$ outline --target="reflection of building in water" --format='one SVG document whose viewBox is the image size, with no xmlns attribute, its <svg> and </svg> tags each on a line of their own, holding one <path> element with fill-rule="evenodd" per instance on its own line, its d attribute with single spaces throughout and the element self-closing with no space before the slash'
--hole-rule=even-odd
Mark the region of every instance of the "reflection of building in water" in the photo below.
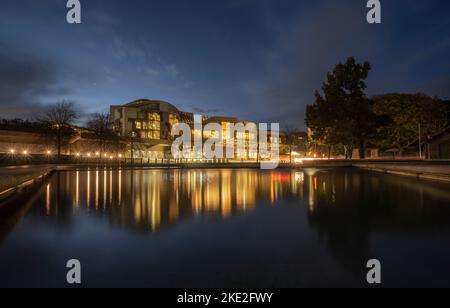
<svg viewBox="0 0 450 308">
<path fill-rule="evenodd" d="M 285 215 L 297 214 L 301 211 L 307 211 L 308 226 L 301 226 L 311 237 L 316 232 L 317 236 L 332 253 L 335 261 L 343 267 L 358 272 L 371 255 L 371 239 L 381 234 L 407 236 L 411 234 L 425 234 L 432 238 L 435 232 L 448 232 L 450 228 L 450 194 L 447 186 L 441 187 L 435 183 L 429 184 L 405 178 L 400 181 L 395 177 L 344 170 L 325 171 L 307 175 L 297 171 L 223 170 L 169 170 L 113 171 L 97 170 L 61 173 L 55 174 L 39 191 L 36 198 L 28 202 L 15 202 L 14 206 L 32 204 L 27 210 L 34 219 L 38 219 L 40 224 L 47 224 L 57 231 L 80 226 L 72 223 L 81 221 L 90 227 L 93 221 L 101 226 L 91 230 L 102 230 L 108 222 L 112 227 L 141 232 L 154 232 L 190 218 L 197 214 L 207 213 L 228 217 L 245 209 L 249 210 L 258 206 L 265 206 L 271 201 L 287 207 L 298 206 L 293 212 L 283 210 Z M 0 243 L 26 213 L 10 217 L 0 215 Z M 97 187 L 96 182 L 101 183 L 98 188 L 98 212 L 94 205 Z M 276 228 L 284 220 L 273 221 Z M 264 213 L 269 215 L 279 209 L 272 209 Z M 303 216 L 299 214 L 298 223 L 302 224 Z M 289 218 L 288 223 L 297 223 Z"/>
<path fill-rule="evenodd" d="M 254 209 L 256 201 L 256 197 L 258 185 L 258 178 L 256 172 L 248 172 L 244 173 L 238 173 L 236 176 L 236 205 L 238 210 L 245 211 Z"/>
<path fill-rule="evenodd" d="M 65 185 L 64 192 L 72 211 L 87 211 L 96 215 L 107 215 L 114 226 L 125 226 L 138 230 L 152 232 L 196 215 L 217 215 L 225 218 L 237 213 L 254 211 L 259 201 L 270 200 L 273 204 L 289 195 L 302 196 L 304 176 L 302 172 L 263 172 L 258 170 L 119 170 L 91 169 L 86 171 L 67 172 L 62 179 Z M 55 203 L 54 197 L 49 192 L 54 190 L 50 184 L 46 190 L 46 212 L 54 215 L 52 209 Z"/>
</svg>

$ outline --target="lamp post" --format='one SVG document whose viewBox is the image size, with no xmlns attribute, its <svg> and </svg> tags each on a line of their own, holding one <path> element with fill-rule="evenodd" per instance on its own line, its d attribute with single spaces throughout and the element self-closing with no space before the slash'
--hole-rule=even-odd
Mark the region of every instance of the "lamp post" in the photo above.
<svg viewBox="0 0 450 308">
<path fill-rule="evenodd" d="M 137 132 L 133 131 L 131 133 L 131 147 L 130 151 L 131 155 L 131 165 L 134 166 L 134 140 L 136 137 L 136 133 Z"/>
<path fill-rule="evenodd" d="M 422 159 L 422 154 L 421 139 L 421 124 L 419 120 L 418 127 L 418 132 L 419 136 L 417 137 L 419 137 L 418 139 L 419 141 L 418 140 L 419 144 L 419 158 Z"/>
</svg>

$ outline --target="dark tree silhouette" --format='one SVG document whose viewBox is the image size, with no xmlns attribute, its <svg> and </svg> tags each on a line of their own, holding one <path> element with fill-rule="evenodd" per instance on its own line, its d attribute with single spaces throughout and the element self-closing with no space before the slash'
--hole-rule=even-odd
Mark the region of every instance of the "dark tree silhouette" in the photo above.
<svg viewBox="0 0 450 308">
<path fill-rule="evenodd" d="M 44 114 L 40 117 L 39 122 L 50 124 L 52 128 L 51 132 L 56 138 L 58 159 L 62 158 L 61 157 L 61 153 L 62 139 L 64 133 L 73 132 L 71 128 L 75 120 L 79 118 L 79 113 L 76 108 L 73 102 L 62 101 L 48 107 Z"/>
<path fill-rule="evenodd" d="M 365 81 L 367 78 L 371 67 L 368 62 L 358 63 L 352 56 L 343 64 L 338 64 L 332 72 L 328 74 L 327 80 L 322 87 L 323 95 L 317 91 L 315 94 L 316 100 L 313 105 L 307 106 L 306 117 L 306 124 L 311 131 L 313 138 L 316 142 L 329 147 L 339 145 L 349 148 L 359 147 L 360 158 L 364 160 L 366 144 L 376 128 L 376 117 L 372 111 L 372 104 L 365 94 L 366 85 Z"/>
</svg>

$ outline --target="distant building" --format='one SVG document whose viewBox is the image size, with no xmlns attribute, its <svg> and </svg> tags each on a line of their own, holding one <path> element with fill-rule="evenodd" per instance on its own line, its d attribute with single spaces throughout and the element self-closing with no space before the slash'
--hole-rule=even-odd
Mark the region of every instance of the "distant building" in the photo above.
<svg viewBox="0 0 450 308">
<path fill-rule="evenodd" d="M 450 159 L 450 128 L 449 128 L 444 131 L 433 138 L 429 141 L 429 146 L 430 158 L 433 159 Z"/>
<path fill-rule="evenodd" d="M 204 124 L 215 123 L 220 125 L 222 129 L 222 134 L 224 150 L 225 154 L 228 148 L 233 148 L 235 156 L 245 160 L 254 161 L 258 159 L 258 150 L 252 149 L 251 142 L 258 143 L 258 133 L 255 134 L 249 131 L 241 132 L 235 132 L 234 137 L 234 142 L 230 144 L 230 139 L 228 133 L 230 126 L 239 123 L 243 124 L 245 126 L 248 124 L 252 124 L 256 126 L 258 124 L 251 122 L 243 122 L 233 117 L 219 117 L 218 116 L 207 118 L 204 122 Z M 237 141 L 241 137 L 244 141 L 244 152 L 239 152 Z M 211 136 L 204 135 L 204 139 L 211 137 Z"/>
<path fill-rule="evenodd" d="M 67 131 L 63 134 L 61 142 L 61 154 L 68 157 L 73 156 L 82 159 L 104 159 L 127 158 L 140 158 L 145 162 L 165 158 L 173 158 L 171 151 L 172 144 L 176 137 L 171 135 L 172 127 L 180 122 L 189 125 L 192 130 L 192 142 L 199 136 L 205 141 L 210 138 L 214 137 L 214 132 L 196 131 L 193 113 L 180 111 L 177 107 L 165 101 L 141 99 L 122 105 L 110 106 L 110 120 L 114 134 L 107 136 L 97 135 L 96 132 L 82 127 L 67 126 Z M 0 125 L 0 156 L 9 157 L 17 157 L 19 153 L 29 155 L 55 155 L 57 151 L 55 132 L 46 124 L 30 122 L 19 120 L 1 120 Z M 258 129 L 258 123 L 242 121 L 234 117 L 212 117 L 200 116 L 198 120 L 204 125 L 211 123 L 219 124 L 222 130 L 224 154 L 228 153 L 231 147 L 234 151 L 234 155 L 238 160 L 253 161 L 261 159 L 257 147 L 252 146 L 260 141 L 259 131 L 253 132 L 246 129 L 249 124 Z M 305 151 L 307 135 L 299 133 L 292 146 L 286 146 L 286 134 L 282 132 L 276 137 L 269 131 L 267 135 L 267 146 L 269 151 L 273 143 L 277 142 L 280 146 L 280 154 L 286 153 L 282 159 L 287 161 L 290 147 L 295 152 Z M 229 128 L 236 124 L 244 124 L 244 131 L 234 130 L 234 140 L 228 136 Z M 238 140 L 244 140 L 244 150 L 238 148 Z M 189 159 L 198 159 L 194 151 Z"/>
<path fill-rule="evenodd" d="M 121 137 L 137 139 L 135 156 L 146 158 L 164 158 L 168 156 L 172 142 L 172 138 L 170 134 L 172 127 L 178 123 L 185 123 L 192 126 L 194 121 L 194 117 L 193 113 L 183 112 L 179 110 L 174 106 L 167 102 L 156 100 L 141 99 L 121 106 L 110 106 L 110 119 L 112 123 L 114 131 Z"/>
<path fill-rule="evenodd" d="M 193 140 L 197 133 L 205 140 L 211 137 L 204 132 L 199 132 L 194 129 L 194 113 L 180 111 L 177 107 L 167 102 L 155 100 L 140 99 L 124 105 L 110 107 L 110 118 L 115 132 L 120 136 L 134 141 L 135 147 L 133 155 L 140 158 L 171 158 L 171 146 L 174 139 L 171 135 L 171 131 L 173 126 L 178 123 L 186 123 L 192 128 Z M 201 120 L 203 125 L 210 123 L 218 123 L 222 128 L 222 135 L 224 139 L 224 154 L 228 147 L 235 147 L 235 157 L 241 157 L 245 160 L 253 161 L 258 159 L 258 150 L 254 151 L 250 145 L 250 140 L 258 140 L 258 136 L 246 131 L 242 133 L 236 132 L 234 137 L 241 137 L 245 138 L 245 153 L 239 153 L 236 144 L 230 144 L 227 140 L 227 129 L 230 124 L 242 123 L 244 125 L 257 123 L 242 121 L 234 117 L 221 117 L 217 116 L 211 117 L 202 116 Z M 269 143 L 275 141 L 268 135 Z M 244 134 L 244 136 L 238 136 L 238 134 Z"/>
</svg>

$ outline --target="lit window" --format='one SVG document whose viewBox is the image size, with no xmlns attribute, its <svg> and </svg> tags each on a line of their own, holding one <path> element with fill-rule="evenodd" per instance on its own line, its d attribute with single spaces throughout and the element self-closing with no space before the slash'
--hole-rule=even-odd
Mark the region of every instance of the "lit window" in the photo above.
<svg viewBox="0 0 450 308">
<path fill-rule="evenodd" d="M 174 114 L 170 114 L 169 117 L 169 123 L 171 127 L 172 127 L 179 123 L 179 121 L 176 115 Z"/>
</svg>

